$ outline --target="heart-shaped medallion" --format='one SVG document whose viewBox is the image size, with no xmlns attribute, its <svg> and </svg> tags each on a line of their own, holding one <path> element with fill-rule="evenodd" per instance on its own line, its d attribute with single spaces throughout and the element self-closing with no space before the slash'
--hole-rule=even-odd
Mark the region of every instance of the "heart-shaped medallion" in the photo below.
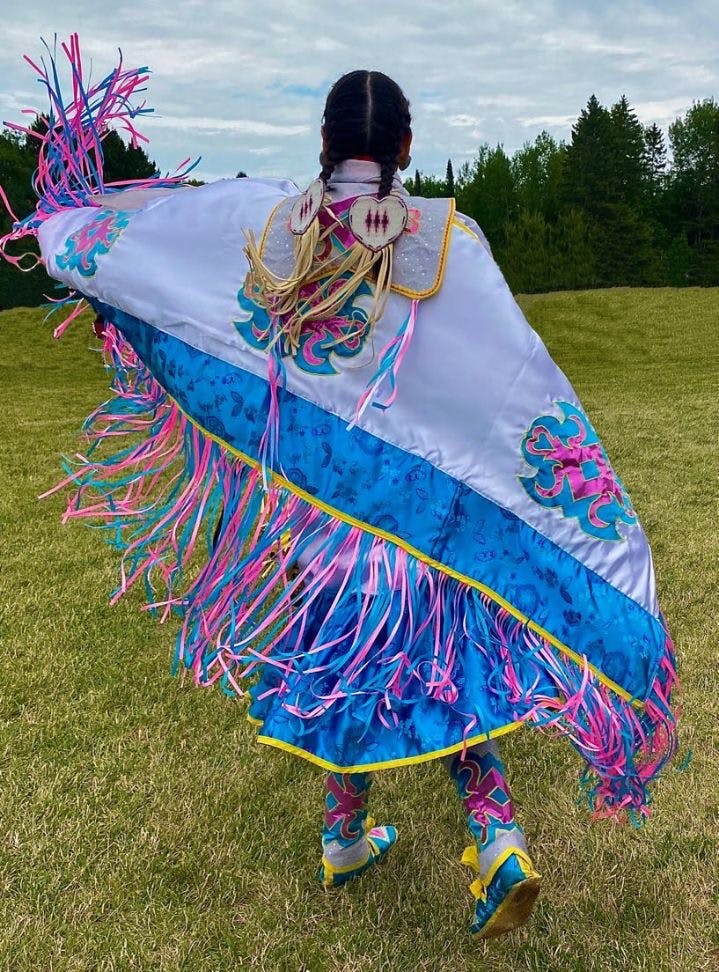
<svg viewBox="0 0 719 972">
<path fill-rule="evenodd" d="M 380 200 L 368 195 L 359 196 L 352 204 L 348 213 L 349 227 L 355 238 L 371 251 L 376 252 L 387 246 L 399 237 L 404 230 L 408 219 L 408 209 L 403 199 L 396 195 L 391 194 Z"/>
<path fill-rule="evenodd" d="M 303 235 L 307 230 L 319 212 L 323 200 L 325 189 L 324 182 L 320 179 L 315 179 L 303 194 L 298 197 L 292 207 L 289 218 L 289 228 L 294 235 Z"/>
</svg>

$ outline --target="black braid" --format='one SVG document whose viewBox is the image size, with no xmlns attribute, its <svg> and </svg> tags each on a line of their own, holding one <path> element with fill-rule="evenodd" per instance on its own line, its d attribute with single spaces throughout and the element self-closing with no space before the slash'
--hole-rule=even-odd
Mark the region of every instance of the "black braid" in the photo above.
<svg viewBox="0 0 719 972">
<path fill-rule="evenodd" d="M 328 151 L 324 152 L 321 158 L 322 164 L 322 169 L 319 175 L 319 177 L 324 183 L 326 187 L 334 169 L 343 159 L 336 154 L 331 148 Z"/>
<path fill-rule="evenodd" d="M 322 180 L 326 187 L 329 180 L 336 165 L 323 157 L 322 162 L 322 168 L 318 178 Z"/>
<path fill-rule="evenodd" d="M 408 101 L 397 84 L 382 72 L 354 71 L 340 78 L 333 86 L 328 96 L 324 116 L 324 132 L 326 145 L 320 177 L 326 184 L 336 165 L 347 159 L 360 156 L 369 156 L 381 165 L 381 170 L 378 196 L 383 199 L 390 192 L 403 139 L 411 132 L 411 117 Z"/>
<path fill-rule="evenodd" d="M 390 193 L 395 174 L 397 167 L 396 161 L 385 159 L 381 164 L 381 172 L 380 181 L 378 189 L 378 198 L 382 199 Z"/>
</svg>

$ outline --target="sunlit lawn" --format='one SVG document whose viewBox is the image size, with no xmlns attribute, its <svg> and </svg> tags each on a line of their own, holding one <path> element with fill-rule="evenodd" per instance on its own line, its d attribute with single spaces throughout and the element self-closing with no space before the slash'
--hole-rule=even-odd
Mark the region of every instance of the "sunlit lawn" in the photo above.
<svg viewBox="0 0 719 972">
<path fill-rule="evenodd" d="M 387 864 L 335 896 L 315 884 L 322 785 L 318 769 L 255 743 L 241 703 L 179 683 L 168 675 L 174 633 L 139 611 L 140 591 L 110 609 L 106 593 L 116 584 L 116 556 L 91 529 L 59 526 L 60 497 L 37 503 L 36 496 L 58 479 L 58 454 L 74 450 L 79 422 L 106 394 L 107 380 L 87 326 L 81 323 L 55 344 L 38 310 L 0 313 L 0 386 L 2 399 L 0 771 L 0 970 L 11 972 L 70 970 L 410 970 L 631 970 L 696 972 L 719 969 L 719 762 L 717 680 L 719 593 L 719 374 L 717 350 L 719 291 L 617 290 L 525 298 L 522 305 L 579 391 L 640 513 L 652 543 L 661 597 L 679 649 L 684 687 L 683 751 L 694 751 L 688 770 L 669 773 L 656 788 L 655 812 L 642 832 L 594 822 L 577 802 L 578 759 L 568 745 L 522 730 L 503 743 L 516 799 L 545 888 L 530 926 L 489 946 L 473 941 L 467 931 L 472 906 L 467 875 L 457 860 L 466 841 L 459 806 L 440 764 L 379 774 L 373 796 L 373 812 L 400 827 L 400 841 Z"/>
</svg>

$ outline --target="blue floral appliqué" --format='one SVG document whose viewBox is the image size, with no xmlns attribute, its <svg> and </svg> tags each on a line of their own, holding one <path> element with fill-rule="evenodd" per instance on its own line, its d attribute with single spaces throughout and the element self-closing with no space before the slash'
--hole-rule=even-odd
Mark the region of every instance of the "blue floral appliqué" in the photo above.
<svg viewBox="0 0 719 972">
<path fill-rule="evenodd" d="M 84 277 L 93 276 L 97 270 L 97 257 L 106 254 L 128 224 L 131 216 L 130 212 L 99 209 L 97 214 L 66 240 L 64 252 L 55 258 L 57 267 L 62 270 L 75 270 Z"/>
<path fill-rule="evenodd" d="M 370 331 L 367 307 L 373 296 L 372 288 L 366 281 L 362 281 L 354 292 L 333 317 L 326 320 L 307 322 L 304 326 L 298 349 L 292 357 L 293 363 L 301 370 L 312 374 L 333 376 L 339 373 L 336 363 L 337 359 L 354 357 L 361 353 Z M 271 322 L 267 310 L 257 301 L 257 293 L 250 290 L 250 286 L 247 282 L 237 295 L 241 314 L 234 323 L 243 339 L 252 347 L 266 352 L 271 339 Z M 299 296 L 313 303 L 320 299 L 320 287 L 315 283 L 301 289 Z M 341 276 L 331 287 L 329 293 L 341 286 L 345 278 Z M 283 349 L 283 357 L 290 353 Z"/>
<path fill-rule="evenodd" d="M 530 497 L 544 507 L 560 507 L 564 516 L 576 517 L 582 529 L 590 536 L 606 541 L 620 541 L 624 539 L 617 524 L 635 525 L 638 521 L 628 493 L 612 468 L 595 430 L 586 415 L 570 403 L 556 401 L 564 416 L 545 415 L 536 418 L 522 440 L 522 454 L 527 463 L 538 471 L 534 476 L 518 478 Z"/>
</svg>

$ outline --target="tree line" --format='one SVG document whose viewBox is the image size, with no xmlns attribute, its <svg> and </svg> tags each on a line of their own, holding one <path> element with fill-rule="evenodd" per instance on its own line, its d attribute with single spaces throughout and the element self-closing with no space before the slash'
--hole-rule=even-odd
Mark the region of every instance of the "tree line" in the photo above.
<svg viewBox="0 0 719 972">
<path fill-rule="evenodd" d="M 497 260 L 514 292 L 539 292 L 551 290 L 617 286 L 719 286 L 719 105 L 712 98 L 696 103 L 668 128 L 668 143 L 658 125 L 643 126 L 624 95 L 608 109 L 593 95 L 578 117 L 567 142 L 558 142 L 545 132 L 510 156 L 499 146 L 482 145 L 475 160 L 463 165 L 456 177 L 450 160 L 444 180 L 419 173 L 405 183 L 411 193 L 426 196 L 455 195 L 459 210 L 474 218 L 484 230 Z"/>
<path fill-rule="evenodd" d="M 456 176 L 450 159 L 444 178 L 416 173 L 405 185 L 412 194 L 429 197 L 455 195 L 458 209 L 477 220 L 485 233 L 514 293 L 615 286 L 719 286 L 719 105 L 712 98 L 696 103 L 668 128 L 668 141 L 658 125 L 642 126 L 625 95 L 608 108 L 593 95 L 578 117 L 567 142 L 557 141 L 545 132 L 509 156 L 502 146 L 482 145 L 475 159 L 463 165 Z M 37 165 L 38 140 L 8 132 L 0 133 L 0 181 L 17 216 L 28 214 L 35 206 L 31 177 Z M 41 303 L 58 287 L 40 269 L 25 274 L 0 260 L 0 309 Z M 116 132 L 110 132 L 103 142 L 105 181 L 150 178 L 158 170 L 142 149 L 126 145 Z M 0 236 L 10 228 L 10 219 L 0 207 Z M 40 133 L 46 121 L 38 117 L 33 129 Z"/>
</svg>

